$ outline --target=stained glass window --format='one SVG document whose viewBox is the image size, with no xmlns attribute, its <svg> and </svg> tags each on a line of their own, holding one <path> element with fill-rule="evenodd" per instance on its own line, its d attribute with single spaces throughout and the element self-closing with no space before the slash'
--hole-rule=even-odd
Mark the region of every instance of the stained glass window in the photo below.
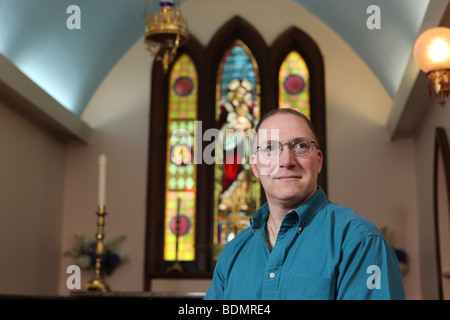
<svg viewBox="0 0 450 320">
<path fill-rule="evenodd" d="M 216 143 L 215 179 L 214 234 L 214 244 L 223 245 L 229 241 L 241 230 L 249 226 L 249 218 L 260 205 L 260 183 L 253 175 L 249 164 L 250 148 L 250 142 L 255 128 L 260 118 L 260 83 L 258 66 L 253 55 L 245 44 L 240 40 L 236 40 L 225 53 L 219 65 L 216 87 L 216 127 L 221 131 Z"/>
<path fill-rule="evenodd" d="M 310 99 L 309 76 L 308 68 L 304 60 L 299 53 L 295 51 L 291 51 L 282 62 L 279 73 L 279 108 L 292 108 L 302 113 L 310 119 Z"/>
<path fill-rule="evenodd" d="M 191 278 L 212 275 L 215 260 L 226 243 L 248 225 L 250 216 L 254 214 L 264 199 L 259 180 L 254 177 L 248 162 L 249 144 L 242 143 L 250 138 L 249 127 L 254 128 L 261 116 L 277 107 L 295 108 L 310 117 L 318 132 L 322 150 L 326 153 L 325 126 L 324 67 L 321 53 L 313 40 L 296 27 L 289 27 L 268 46 L 257 30 L 250 23 L 237 16 L 226 22 L 212 37 L 206 47 L 193 36 L 178 53 L 167 74 L 162 70 L 161 62 L 155 59 L 152 70 L 149 139 L 147 217 L 147 238 L 145 256 L 146 263 L 144 285 L 146 291 L 151 291 L 152 280 L 159 277 L 176 278 L 184 277 Z M 326 192 L 326 162 L 317 181 Z M 169 136 L 161 141 L 161 130 Z M 196 126 L 198 118 L 204 121 Z M 261 88 L 265 90 L 266 96 L 260 92 Z M 273 73 L 276 81 L 270 81 Z M 236 41 L 236 35 L 242 37 Z M 278 90 L 279 94 L 272 96 Z"/>
<path fill-rule="evenodd" d="M 166 164 L 166 178 L 165 193 L 166 197 L 164 239 L 164 261 L 193 261 L 195 257 L 196 177 L 196 166 L 193 160 L 194 136 L 194 127 L 197 116 L 197 86 L 198 82 L 196 68 L 189 55 L 183 54 L 174 63 L 170 76 L 168 123 L 167 157 Z"/>
</svg>

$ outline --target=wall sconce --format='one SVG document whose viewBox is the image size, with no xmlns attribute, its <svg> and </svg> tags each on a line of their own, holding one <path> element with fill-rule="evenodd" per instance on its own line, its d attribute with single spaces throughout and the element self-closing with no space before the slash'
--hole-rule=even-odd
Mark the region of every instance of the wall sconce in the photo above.
<svg viewBox="0 0 450 320">
<path fill-rule="evenodd" d="M 436 27 L 427 30 L 418 37 L 414 45 L 413 54 L 415 60 L 419 67 L 427 76 L 429 80 L 429 88 L 430 96 L 432 93 L 432 87 L 440 98 L 439 103 L 443 108 L 450 91 L 450 28 L 444 27 Z"/>
</svg>

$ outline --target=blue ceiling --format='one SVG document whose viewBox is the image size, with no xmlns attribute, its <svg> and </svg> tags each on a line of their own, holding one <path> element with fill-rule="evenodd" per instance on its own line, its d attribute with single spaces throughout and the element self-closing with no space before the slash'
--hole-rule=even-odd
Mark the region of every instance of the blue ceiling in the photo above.
<svg viewBox="0 0 450 320">
<path fill-rule="evenodd" d="M 95 91 L 110 70 L 136 41 L 143 35 L 143 14 L 146 0 L 0 0 L 0 52 L 11 61 L 26 75 L 61 104 L 76 114 L 81 115 Z M 430 0 L 293 0 L 315 15 L 331 28 L 354 49 L 372 70 L 392 98 L 398 89 L 415 40 Z M 66 21 L 70 14 L 66 12 L 67 8 L 75 4 L 81 8 L 81 30 L 69 30 L 66 26 Z M 378 5 L 381 11 L 381 29 L 369 30 L 366 26 L 366 21 L 370 15 L 366 11 L 370 5 Z M 149 0 L 149 13 L 159 10 L 158 0 Z M 191 0 L 180 0 L 181 4 Z"/>
</svg>

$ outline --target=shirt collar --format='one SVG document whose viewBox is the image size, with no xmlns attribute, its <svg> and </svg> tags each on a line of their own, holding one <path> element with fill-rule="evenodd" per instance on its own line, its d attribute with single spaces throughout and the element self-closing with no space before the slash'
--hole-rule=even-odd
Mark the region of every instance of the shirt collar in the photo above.
<svg viewBox="0 0 450 320">
<path fill-rule="evenodd" d="M 286 214 L 284 222 L 289 222 L 285 220 L 290 220 L 295 217 L 292 214 L 295 212 L 298 218 L 296 221 L 298 221 L 298 226 L 299 232 L 308 225 L 315 215 L 328 201 L 325 193 L 321 187 L 319 186 L 317 190 L 312 197 L 302 204 L 297 208 Z M 265 228 L 266 223 L 270 212 L 269 207 L 267 201 L 266 203 L 262 205 L 250 219 L 250 224 L 253 230 L 257 230 L 255 229 Z"/>
</svg>

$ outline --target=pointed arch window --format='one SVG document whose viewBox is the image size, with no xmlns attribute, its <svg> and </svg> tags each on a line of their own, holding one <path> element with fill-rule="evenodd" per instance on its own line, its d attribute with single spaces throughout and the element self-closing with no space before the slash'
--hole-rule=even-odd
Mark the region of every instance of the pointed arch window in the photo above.
<svg viewBox="0 0 450 320">
<path fill-rule="evenodd" d="M 167 132 L 166 164 L 164 236 L 164 261 L 195 261 L 196 179 L 196 165 L 193 160 L 194 138 L 194 128 L 197 117 L 197 105 L 198 82 L 196 68 L 192 60 L 187 54 L 183 54 L 175 61 L 169 77 L 168 114 Z"/>
<path fill-rule="evenodd" d="M 256 178 L 252 175 L 249 163 L 251 135 L 260 118 L 259 108 L 260 104 L 260 81 L 258 65 L 251 51 L 239 38 L 229 48 L 224 54 L 219 66 L 216 87 L 216 127 L 221 131 L 216 146 L 215 178 L 214 207 L 214 245 L 224 245 L 233 238 L 239 231 L 248 227 L 250 217 L 260 205 L 260 185 Z"/>
<path fill-rule="evenodd" d="M 144 290 L 150 290 L 151 278 L 211 278 L 215 264 L 215 248 L 221 248 L 241 230 L 248 227 L 249 218 L 265 200 L 265 194 L 259 182 L 251 173 L 248 159 L 251 134 L 262 115 L 277 107 L 287 107 L 296 109 L 308 116 L 317 129 L 323 152 L 325 155 L 325 102 L 324 97 L 323 64 L 320 51 L 312 39 L 298 28 L 286 29 L 269 48 L 257 30 L 240 17 L 234 17 L 219 29 L 205 48 L 191 35 L 188 43 L 179 49 L 175 62 L 171 65 L 168 74 L 164 73 L 159 63 L 154 63 L 152 73 L 149 148 L 145 275 Z M 214 163 L 206 163 L 199 154 L 213 149 Z M 326 191 L 326 162 L 318 179 L 320 184 Z M 214 139 L 205 133 L 209 130 L 215 130 Z"/>
<path fill-rule="evenodd" d="M 309 75 L 309 71 L 305 61 L 297 51 L 291 51 L 283 61 L 279 70 L 279 77 L 278 75 L 279 83 L 279 99 L 278 108 L 292 108 L 302 113 L 310 119 L 310 105 Z"/>
</svg>

